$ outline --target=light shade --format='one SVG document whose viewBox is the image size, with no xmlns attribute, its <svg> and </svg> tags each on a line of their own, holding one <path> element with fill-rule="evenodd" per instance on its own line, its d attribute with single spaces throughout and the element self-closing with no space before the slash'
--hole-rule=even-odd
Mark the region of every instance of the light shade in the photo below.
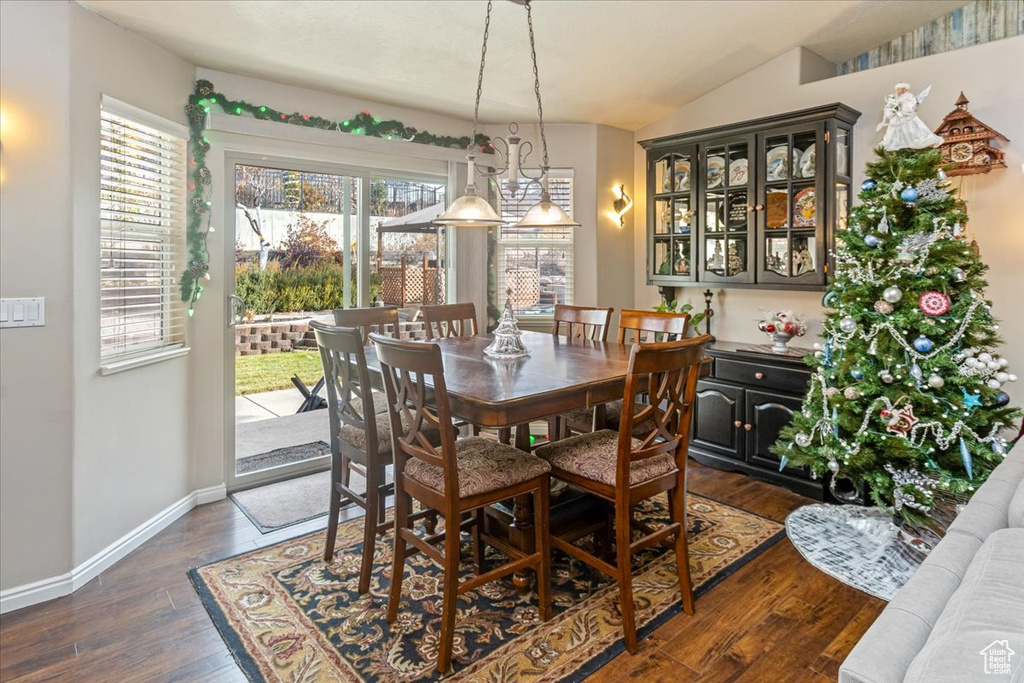
<svg viewBox="0 0 1024 683">
<path fill-rule="evenodd" d="M 507 222 L 502 220 L 487 201 L 468 190 L 465 195 L 459 198 L 441 215 L 432 222 L 436 225 L 459 227 L 494 227 L 503 225 Z"/>
<path fill-rule="evenodd" d="M 528 210 L 523 217 L 514 227 L 519 228 L 556 228 L 578 227 L 582 225 L 575 221 L 566 213 L 564 209 L 550 199 L 549 195 L 546 191 L 542 193 L 540 201 Z"/>
</svg>

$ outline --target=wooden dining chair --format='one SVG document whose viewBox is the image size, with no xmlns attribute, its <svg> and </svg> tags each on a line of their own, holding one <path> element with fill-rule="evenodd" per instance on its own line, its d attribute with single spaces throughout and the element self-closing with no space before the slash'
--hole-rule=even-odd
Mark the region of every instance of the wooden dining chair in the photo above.
<svg viewBox="0 0 1024 683">
<path fill-rule="evenodd" d="M 365 594 L 369 589 L 377 535 L 387 531 L 389 525 L 384 522 L 386 498 L 393 486 L 386 483 L 385 468 L 392 460 L 391 420 L 388 414 L 386 396 L 372 390 L 366 361 L 363 332 L 357 327 L 340 327 L 312 321 L 321 358 L 328 395 L 328 410 L 331 444 L 331 485 L 327 533 L 323 561 L 332 562 L 336 540 L 339 514 L 344 499 L 361 507 L 365 512 L 363 542 L 358 594 Z M 365 492 L 354 491 L 350 484 L 353 470 L 366 480 Z M 439 434 L 436 429 L 425 432 L 428 437 L 439 443 Z M 416 517 L 427 517 L 433 512 L 427 509 Z"/>
<path fill-rule="evenodd" d="M 369 333 L 374 332 L 390 335 L 395 338 L 400 338 L 400 330 L 398 308 L 393 307 L 375 307 L 340 309 L 332 310 L 336 326 L 358 328 L 362 331 L 364 347 L 369 344 Z"/>
<path fill-rule="evenodd" d="M 428 339 L 438 339 L 454 337 L 466 337 L 478 335 L 478 330 L 475 306 L 471 301 L 451 304 L 423 306 L 421 310 L 423 315 Z"/>
<path fill-rule="evenodd" d="M 631 560 L 634 553 L 656 544 L 671 544 L 675 551 L 683 608 L 687 614 L 694 614 L 694 601 L 688 559 L 686 532 L 686 468 L 693 404 L 705 348 L 712 337 L 706 335 L 681 341 L 634 345 L 631 352 L 623 403 L 626 407 L 619 431 L 602 430 L 576 436 L 541 447 L 535 453 L 551 464 L 553 477 L 601 498 L 613 506 L 616 565 L 580 548 L 564 538 L 551 536 L 552 546 L 615 578 L 618 583 L 626 648 L 632 654 L 638 651 L 633 599 Z M 656 530 L 632 516 L 633 505 L 667 491 L 670 522 Z M 642 437 L 635 435 L 634 425 L 650 422 L 652 429 Z M 650 404 L 636 404 L 637 396 L 646 387 L 651 397 Z M 633 540 L 632 529 L 640 531 L 640 538 Z"/>
<path fill-rule="evenodd" d="M 690 329 L 690 315 L 686 313 L 669 313 L 628 309 L 623 309 L 620 314 L 617 342 L 622 344 L 680 340 L 686 337 Z M 574 410 L 565 414 L 561 437 L 603 429 L 618 430 L 621 422 L 622 403 L 619 399 L 589 409 L 583 408 Z M 638 432 L 647 432 L 650 425 L 638 425 Z"/>
<path fill-rule="evenodd" d="M 395 469 L 395 537 L 393 567 L 386 619 L 392 624 L 397 618 L 406 557 L 420 551 L 443 567 L 443 590 L 437 670 L 443 674 L 450 668 L 458 596 L 479 586 L 532 566 L 536 570 L 539 616 L 546 621 L 551 616 L 550 559 L 548 535 L 549 463 L 511 446 L 487 438 L 472 437 L 456 441 L 444 375 L 442 356 L 438 344 L 398 341 L 371 334 L 381 364 L 390 411 Z M 500 501 L 524 495 L 533 496 L 535 551 L 527 554 L 484 532 L 484 508 Z M 411 498 L 442 513 L 446 531 L 423 538 L 409 530 Z M 459 583 L 460 531 L 465 526 L 472 530 L 476 575 Z M 510 557 L 509 563 L 484 571 L 484 542 Z M 436 448 L 426 433 L 429 428 L 440 432 L 440 448 Z M 433 407 L 428 406 L 428 383 L 432 387 Z"/>
<path fill-rule="evenodd" d="M 558 304 L 554 307 L 552 334 L 556 337 L 564 336 L 568 341 L 579 340 L 606 341 L 613 308 L 588 307 Z M 554 441 L 567 435 L 565 429 L 566 416 L 558 415 L 548 418 L 548 441 Z"/>
</svg>

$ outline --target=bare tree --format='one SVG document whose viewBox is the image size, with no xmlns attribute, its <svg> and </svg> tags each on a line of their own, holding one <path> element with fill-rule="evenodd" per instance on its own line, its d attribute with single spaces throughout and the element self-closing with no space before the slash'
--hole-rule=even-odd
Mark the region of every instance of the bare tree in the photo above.
<svg viewBox="0 0 1024 683">
<path fill-rule="evenodd" d="M 236 206 L 242 210 L 251 228 L 259 239 L 260 248 L 259 255 L 259 269 L 265 271 L 269 257 L 270 244 L 263 235 L 260 208 L 269 190 L 268 183 L 268 175 L 264 169 L 252 166 L 240 166 L 241 176 L 236 178 Z"/>
</svg>

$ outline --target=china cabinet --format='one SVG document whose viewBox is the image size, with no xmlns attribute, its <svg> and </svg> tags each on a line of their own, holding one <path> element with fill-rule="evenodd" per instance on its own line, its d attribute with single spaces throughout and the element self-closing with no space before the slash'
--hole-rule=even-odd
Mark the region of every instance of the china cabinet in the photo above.
<svg viewBox="0 0 1024 683">
<path fill-rule="evenodd" d="M 647 284 L 671 287 L 711 283 L 733 287 L 759 287 L 781 289 L 825 289 L 836 232 L 845 228 L 851 193 L 851 151 L 853 127 L 861 113 L 839 103 L 746 122 L 648 140 L 640 142 L 647 154 Z"/>
</svg>

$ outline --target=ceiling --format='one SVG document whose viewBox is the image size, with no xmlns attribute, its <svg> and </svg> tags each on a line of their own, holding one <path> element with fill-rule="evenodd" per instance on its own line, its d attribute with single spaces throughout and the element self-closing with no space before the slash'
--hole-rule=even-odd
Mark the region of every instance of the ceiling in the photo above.
<svg viewBox="0 0 1024 683">
<path fill-rule="evenodd" d="M 634 131 L 742 74 L 800 45 L 834 62 L 841 62 L 961 6 L 965 0 L 686 0 L 534 0 L 533 11 L 546 121 L 603 123 Z M 185 0 L 79 0 L 81 5 L 203 67 L 471 119 L 485 9 L 482 0 L 374 0 L 325 1 L 223 0 L 202 3 Z M 524 8 L 507 0 L 496 0 L 493 11 L 481 110 L 484 121 L 531 120 L 536 114 Z"/>
</svg>

